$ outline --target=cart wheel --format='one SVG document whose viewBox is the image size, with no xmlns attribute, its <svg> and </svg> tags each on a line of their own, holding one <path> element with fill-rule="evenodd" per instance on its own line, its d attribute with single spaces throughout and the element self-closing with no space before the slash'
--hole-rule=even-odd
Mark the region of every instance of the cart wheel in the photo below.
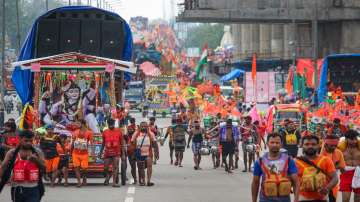
<svg viewBox="0 0 360 202">
<path fill-rule="evenodd" d="M 126 176 L 127 162 L 125 161 L 121 161 L 121 184 L 124 185 L 126 184 Z"/>
<path fill-rule="evenodd" d="M 157 112 L 155 111 L 153 111 L 153 117 L 156 117 Z"/>
<path fill-rule="evenodd" d="M 166 112 L 162 112 L 162 118 L 166 118 Z"/>
</svg>

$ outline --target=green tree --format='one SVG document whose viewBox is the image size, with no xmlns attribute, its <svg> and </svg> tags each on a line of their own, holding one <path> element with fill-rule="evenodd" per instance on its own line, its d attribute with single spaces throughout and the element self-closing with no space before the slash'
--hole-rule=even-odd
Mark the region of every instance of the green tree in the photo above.
<svg viewBox="0 0 360 202">
<path fill-rule="evenodd" d="M 220 45 L 221 40 L 224 33 L 224 25 L 222 24 L 202 24 L 199 26 L 188 29 L 187 38 L 185 42 L 185 48 L 194 47 L 202 48 L 203 45 L 207 43 L 209 48 L 214 49 Z"/>
<path fill-rule="evenodd" d="M 45 0 L 19 0 L 19 12 L 20 32 L 19 32 L 21 39 L 21 46 L 34 22 L 38 17 L 46 12 L 46 7 Z M 10 47 L 7 48 L 17 49 L 17 31 L 16 4 L 16 0 L 5 0 L 6 4 L 6 9 L 5 13 L 6 17 L 5 29 L 6 33 L 10 42 Z M 62 6 L 66 5 L 66 2 L 59 0 L 48 0 L 49 4 L 49 10 Z M 2 22 L 2 13 L 0 16 L 0 22 Z M 0 45 L 2 43 L 0 39 Z M 0 31 L 0 36 L 2 34 Z"/>
</svg>

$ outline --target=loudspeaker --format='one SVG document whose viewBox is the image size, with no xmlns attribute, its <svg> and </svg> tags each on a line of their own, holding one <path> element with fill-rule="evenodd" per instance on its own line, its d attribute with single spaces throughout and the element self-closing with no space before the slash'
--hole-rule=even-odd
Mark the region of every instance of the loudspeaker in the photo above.
<svg viewBox="0 0 360 202">
<path fill-rule="evenodd" d="M 100 44 L 101 24 L 100 20 L 88 19 L 84 19 L 81 23 L 81 42 L 80 49 L 81 53 L 92 55 L 100 55 Z"/>
<path fill-rule="evenodd" d="M 121 21 L 108 21 L 106 20 L 102 22 L 101 47 L 101 51 L 100 56 L 115 59 L 121 59 L 124 43 L 125 40 L 123 40 L 125 36 L 123 26 L 123 22 Z"/>
<path fill-rule="evenodd" d="M 80 47 L 80 20 L 76 19 L 62 19 L 60 22 L 60 46 L 59 53 L 70 52 L 74 52 L 79 51 Z"/>
<path fill-rule="evenodd" d="M 83 12 L 71 11 L 65 12 L 56 12 L 40 19 L 37 30 L 36 57 L 41 57 L 59 54 L 67 52 L 75 52 L 79 51 L 85 54 L 99 56 L 116 59 L 121 59 L 125 41 L 124 21 L 120 18 L 115 17 L 102 11 Z"/>
<path fill-rule="evenodd" d="M 55 19 L 42 19 L 44 20 L 40 20 L 37 28 L 37 32 L 36 53 L 36 57 L 44 57 L 53 55 L 58 54 L 59 42 L 59 20 Z"/>
</svg>

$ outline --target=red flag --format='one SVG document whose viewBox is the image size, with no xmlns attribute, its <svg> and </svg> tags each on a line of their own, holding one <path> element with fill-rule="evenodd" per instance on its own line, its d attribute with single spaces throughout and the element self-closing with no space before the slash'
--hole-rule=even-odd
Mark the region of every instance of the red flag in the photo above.
<svg viewBox="0 0 360 202">
<path fill-rule="evenodd" d="M 257 72 L 256 68 L 257 64 L 256 66 L 256 54 L 253 54 L 252 63 L 252 72 L 251 76 L 254 84 L 256 80 L 256 70 Z"/>
</svg>

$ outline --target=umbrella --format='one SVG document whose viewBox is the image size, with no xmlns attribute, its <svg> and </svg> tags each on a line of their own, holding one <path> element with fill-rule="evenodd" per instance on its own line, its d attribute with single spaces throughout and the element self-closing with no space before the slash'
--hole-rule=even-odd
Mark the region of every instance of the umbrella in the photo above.
<svg viewBox="0 0 360 202">
<path fill-rule="evenodd" d="M 140 69 L 144 72 L 145 75 L 150 76 L 156 76 L 161 75 L 161 71 L 152 63 L 147 61 L 148 62 L 145 62 L 140 65 Z"/>
</svg>

